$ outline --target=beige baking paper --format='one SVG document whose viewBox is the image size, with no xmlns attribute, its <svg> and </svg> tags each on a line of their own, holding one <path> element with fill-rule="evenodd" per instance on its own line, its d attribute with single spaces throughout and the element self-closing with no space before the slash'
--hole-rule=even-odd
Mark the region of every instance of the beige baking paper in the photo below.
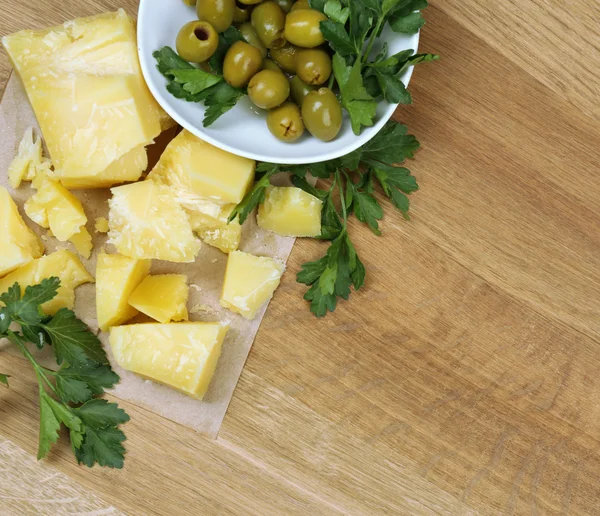
<svg viewBox="0 0 600 516">
<path fill-rule="evenodd" d="M 197 401 L 167 387 L 143 379 L 120 368 L 111 356 L 106 333 L 99 336 L 108 352 L 113 367 L 121 377 L 121 381 L 111 393 L 120 398 L 133 402 L 169 419 L 216 438 L 264 313 L 266 306 L 252 322 L 222 308 L 218 302 L 228 256 L 204 243 L 194 265 L 153 261 L 152 273 L 183 273 L 187 275 L 190 288 L 189 310 L 191 321 L 230 321 L 231 326 L 226 338 L 214 377 L 203 401 Z M 0 105 L 0 184 L 8 189 L 17 204 L 26 223 L 43 238 L 47 253 L 66 248 L 74 250 L 69 243 L 63 243 L 46 235 L 46 231 L 29 220 L 23 211 L 23 204 L 34 192 L 27 182 L 15 191 L 8 185 L 6 173 L 26 129 L 31 126 L 38 128 L 35 117 L 19 79 L 14 73 L 8 83 Z M 296 239 L 279 237 L 256 226 L 254 217 L 250 217 L 244 226 L 240 249 L 253 254 L 274 257 L 286 262 Z M 89 272 L 95 276 L 96 254 L 105 246 L 106 235 L 94 233 L 94 222 L 97 217 L 108 217 L 107 199 L 111 196 L 109 190 L 87 190 L 73 192 L 81 199 L 88 218 L 87 228 L 93 236 L 94 252 L 90 260 L 82 260 Z M 94 284 L 78 287 L 76 294 L 76 314 L 94 331 L 99 331 L 96 319 Z M 163 136 L 150 152 L 152 164 L 165 144 L 165 137 L 173 134 Z"/>
</svg>

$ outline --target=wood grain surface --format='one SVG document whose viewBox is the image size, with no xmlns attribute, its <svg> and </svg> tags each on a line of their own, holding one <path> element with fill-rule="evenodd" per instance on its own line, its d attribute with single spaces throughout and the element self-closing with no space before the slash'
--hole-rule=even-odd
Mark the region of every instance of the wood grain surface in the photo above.
<svg viewBox="0 0 600 516">
<path fill-rule="evenodd" d="M 126 403 L 133 420 L 126 426 L 128 454 L 124 471 L 77 468 L 65 441 L 53 451 L 48 463 L 126 514 L 278 515 L 471 514 L 600 514 L 600 209 L 600 103 L 600 3 L 580 0 L 510 0 L 495 3 L 472 0 L 431 0 L 421 50 L 442 53 L 441 62 L 419 68 L 413 78 L 414 105 L 397 111 L 397 118 L 407 123 L 424 145 L 412 167 L 422 187 L 413 198 L 412 222 L 404 222 L 388 207 L 380 239 L 358 224 L 351 228 L 368 269 L 367 287 L 325 320 L 314 320 L 305 306 L 294 274 L 302 263 L 323 253 L 322 244 L 305 240 L 296 244 L 287 274 L 265 318 L 218 439 L 214 442 Z M 37 394 L 33 377 L 19 358 L 1 354 L 0 368 L 13 374 L 11 390 L 0 389 L 0 434 L 34 454 L 37 440 Z M 1 0 L 0 34 L 42 26 L 123 6 L 114 0 L 35 2 Z M 0 54 L 0 80 L 4 84 L 11 70 L 5 53 Z M 120 0 L 133 15 L 136 1 Z"/>
</svg>

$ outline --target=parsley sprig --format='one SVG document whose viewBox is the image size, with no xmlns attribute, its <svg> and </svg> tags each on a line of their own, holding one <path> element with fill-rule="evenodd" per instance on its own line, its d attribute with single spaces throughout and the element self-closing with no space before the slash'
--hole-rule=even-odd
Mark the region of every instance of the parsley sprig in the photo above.
<svg viewBox="0 0 600 516">
<path fill-rule="evenodd" d="M 321 22 L 321 32 L 335 53 L 332 59 L 333 65 L 333 76 L 339 88 L 339 93 L 342 106 L 348 112 L 354 133 L 359 135 L 363 127 L 371 127 L 374 123 L 378 103 L 384 99 L 393 104 L 409 104 L 413 101 L 402 80 L 402 76 L 410 66 L 439 59 L 436 54 L 420 54 L 414 55 L 411 49 L 389 56 L 387 43 L 383 44 L 381 50 L 376 56 L 372 57 L 374 45 L 385 27 L 389 26 L 395 33 L 414 34 L 420 30 L 425 22 L 421 12 L 428 5 L 426 0 L 310 0 L 311 7 L 325 13 L 329 19 Z"/>
<path fill-rule="evenodd" d="M 60 286 L 60 280 L 54 277 L 42 280 L 40 284 L 27 287 L 23 295 L 18 282 L 0 295 L 0 301 L 5 306 L 0 309 L 0 338 L 6 338 L 20 350 L 33 367 L 38 382 L 40 410 L 40 422 L 38 459 L 45 457 L 58 438 L 61 424 L 69 430 L 72 448 L 78 462 L 90 467 L 96 464 L 113 468 L 123 468 L 125 450 L 122 444 L 125 439 L 124 433 L 119 429 L 119 425 L 129 421 L 129 416 L 115 404 L 97 398 L 119 381 L 118 375 L 112 371 L 105 353 L 98 339 L 72 311 L 64 308 L 52 316 L 45 315 L 40 306 L 54 298 Z M 53 349 L 57 363 L 61 366 L 56 372 L 41 366 L 27 347 L 28 341 L 40 349 L 47 345 Z M 8 386 L 8 375 L 0 373 L 0 382 Z"/>
<path fill-rule="evenodd" d="M 406 126 L 391 121 L 368 143 L 344 157 L 321 163 L 302 165 L 281 165 L 269 163 L 260 163 L 257 168 L 257 180 L 254 186 L 231 214 L 230 221 L 238 217 L 242 224 L 256 207 L 263 202 L 273 175 L 284 172 L 290 173 L 294 185 L 319 198 L 323 203 L 320 239 L 332 242 L 322 259 L 304 264 L 296 279 L 309 287 L 304 297 L 310 302 L 310 309 L 316 316 L 321 317 L 336 309 L 338 298 L 348 299 L 352 289 L 359 290 L 364 284 L 366 272 L 351 239 L 348 226 L 348 220 L 352 214 L 371 229 L 374 234 L 380 235 L 379 222 L 383 217 L 383 210 L 376 196 L 378 185 L 382 192 L 407 219 L 410 204 L 407 195 L 418 189 L 417 182 L 408 169 L 398 165 L 413 157 L 420 145 L 414 136 L 409 134 Z M 312 186 L 307 180 L 308 172 L 320 179 L 322 187 Z"/>
<path fill-rule="evenodd" d="M 205 116 L 203 122 L 204 127 L 210 126 L 221 116 L 233 108 L 246 93 L 244 89 L 234 88 L 224 81 L 222 70 L 224 56 L 231 45 L 237 41 L 243 39 L 240 32 L 234 27 L 230 27 L 219 36 L 219 44 L 215 53 L 208 62 L 213 74 L 194 66 L 180 57 L 173 49 L 167 46 L 152 53 L 157 62 L 157 67 L 161 74 L 169 81 L 166 87 L 169 92 L 177 98 L 192 102 L 203 102 L 206 108 Z"/>
</svg>

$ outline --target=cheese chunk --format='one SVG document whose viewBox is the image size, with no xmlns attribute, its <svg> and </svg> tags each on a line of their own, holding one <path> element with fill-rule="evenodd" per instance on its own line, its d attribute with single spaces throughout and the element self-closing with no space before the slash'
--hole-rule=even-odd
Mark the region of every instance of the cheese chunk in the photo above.
<svg viewBox="0 0 600 516">
<path fill-rule="evenodd" d="M 78 233 L 74 234 L 69 240 L 73 245 L 77 251 L 83 258 L 88 259 L 90 258 L 93 247 L 92 239 L 91 235 L 85 226 L 81 226 Z"/>
<path fill-rule="evenodd" d="M 94 278 L 86 270 L 77 256 L 69 251 L 61 250 L 30 262 L 0 280 L 0 293 L 4 292 L 16 282 L 20 283 L 23 294 L 26 286 L 39 284 L 44 279 L 52 277 L 58 277 L 61 283 L 56 297 L 42 306 L 43 311 L 48 314 L 54 314 L 61 308 L 73 309 L 75 300 L 75 288 L 85 283 L 93 282 Z"/>
<path fill-rule="evenodd" d="M 178 204 L 172 192 L 168 187 L 149 180 L 111 189 L 113 196 L 109 203 L 109 243 L 114 244 L 118 252 L 126 256 L 141 259 L 157 259 L 178 262 L 193 262 L 200 248 L 200 243 L 194 236 L 186 213 Z"/>
<path fill-rule="evenodd" d="M 106 188 L 125 182 L 134 182 L 138 180 L 146 169 L 148 165 L 148 160 L 146 148 L 142 145 L 133 149 L 117 160 L 115 161 L 104 170 L 94 175 L 78 176 L 69 176 L 62 170 L 57 171 L 55 175 L 59 178 L 61 182 L 66 188 L 73 189 Z"/>
<path fill-rule="evenodd" d="M 43 208 L 46 212 L 48 226 L 56 238 L 61 241 L 67 241 L 76 234 L 80 232 L 81 227 L 87 223 L 87 219 L 80 201 L 57 181 L 50 179 L 46 179 L 41 184 L 36 194 L 32 196 L 29 208 L 30 213 L 34 209 Z M 44 217 L 40 215 L 40 220 Z"/>
<path fill-rule="evenodd" d="M 251 185 L 254 178 L 255 161 L 229 153 L 201 140 L 184 129 L 179 135 L 170 142 L 149 177 L 170 186 L 175 190 L 179 201 L 185 206 L 192 209 L 195 201 L 204 199 L 223 204 L 230 203 L 238 204 L 244 197 Z"/>
<path fill-rule="evenodd" d="M 238 249 L 241 238 L 241 226 L 237 218 L 228 224 L 228 218 L 235 206 L 232 204 L 221 207 L 217 215 L 213 216 L 199 211 L 188 211 L 191 226 L 194 231 L 204 242 L 217 248 L 225 253 L 229 253 Z"/>
<path fill-rule="evenodd" d="M 129 305 L 128 300 L 132 293 L 148 274 L 152 263 L 148 260 L 138 260 L 117 254 L 110 254 L 100 253 L 97 260 L 96 277 L 96 302 L 98 323 L 101 330 L 106 331 L 111 327 L 122 324 L 137 315 L 139 311 Z"/>
<path fill-rule="evenodd" d="M 134 148 L 149 144 L 161 131 L 158 106 L 144 83 L 137 55 L 135 25 L 122 9 L 116 12 L 68 22 L 61 26 L 39 31 L 23 31 L 2 39 L 16 70 L 20 76 L 39 123 L 58 176 L 84 179 L 97 176 Z"/>
<path fill-rule="evenodd" d="M 95 231 L 99 233 L 108 233 L 109 229 L 109 225 L 107 219 L 103 217 L 100 217 L 96 219 L 95 224 Z"/>
<path fill-rule="evenodd" d="M 131 325 L 112 328 L 109 339 L 114 357 L 118 364 L 125 369 L 175 388 L 195 398 L 202 399 L 208 388 L 220 355 L 223 342 L 228 329 L 226 324 L 205 322 L 185 323 L 160 324 L 156 323 Z"/>
<path fill-rule="evenodd" d="M 19 145 L 18 152 L 11 163 L 7 172 L 9 183 L 15 189 L 19 187 L 22 181 L 31 181 L 35 175 L 36 170 L 36 166 L 41 166 L 43 161 L 42 152 L 42 142 L 38 135 L 35 139 L 33 133 L 33 128 L 26 129 L 26 131 Z"/>
<path fill-rule="evenodd" d="M 41 256 L 44 249 L 42 244 L 37 235 L 30 230 L 21 217 L 15 204 L 7 190 L 0 186 L 0 231 L 2 242 L 0 245 L 0 277 L 1 277 L 26 264 L 32 260 Z"/>
<path fill-rule="evenodd" d="M 33 196 L 25 201 L 24 206 L 24 210 L 28 217 L 34 222 L 40 226 L 47 229 L 49 228 L 48 214 L 45 207 L 37 202 L 36 201 Z"/>
<path fill-rule="evenodd" d="M 259 206 L 257 220 L 259 227 L 271 231 L 283 236 L 304 237 L 315 237 L 321 235 L 321 219 L 322 201 L 316 197 L 296 187 L 270 187 L 267 191 L 264 203 Z"/>
<path fill-rule="evenodd" d="M 189 289 L 187 283 L 187 276 L 175 274 L 147 276 L 137 288 L 133 292 L 129 299 L 129 304 L 137 310 L 162 323 L 167 323 L 171 321 L 180 321 L 188 319 L 187 304 L 189 293 Z"/>
<path fill-rule="evenodd" d="M 267 257 L 260 257 L 239 251 L 235 251 L 229 254 L 224 282 L 220 302 L 222 306 L 240 314 L 248 319 L 253 319 L 260 308 L 271 299 L 275 290 L 279 286 L 280 280 L 285 268 L 284 264 L 277 260 Z"/>
</svg>

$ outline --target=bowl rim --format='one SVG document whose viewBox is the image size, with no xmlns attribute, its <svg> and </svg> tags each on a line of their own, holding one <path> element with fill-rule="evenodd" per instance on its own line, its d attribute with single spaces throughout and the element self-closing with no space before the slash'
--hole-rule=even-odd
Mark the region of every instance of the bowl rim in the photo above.
<svg viewBox="0 0 600 516">
<path fill-rule="evenodd" d="M 166 113 L 182 127 L 201 139 L 215 146 L 230 153 L 260 162 L 273 162 L 260 153 L 243 151 L 212 136 L 206 128 L 197 126 L 178 114 L 176 110 L 172 107 L 165 88 L 160 89 L 153 81 L 146 59 L 141 57 L 148 52 L 153 53 L 156 49 L 147 49 L 141 28 L 145 25 L 146 15 L 153 0 L 140 0 L 138 9 L 137 28 L 137 42 L 138 58 L 144 79 L 153 97 Z M 393 116 L 399 104 L 389 104 L 376 123 L 361 134 L 357 135 L 354 142 L 339 149 L 313 157 L 308 157 L 300 161 L 294 158 L 284 158 L 276 160 L 278 164 L 290 165 L 318 163 L 336 159 L 351 153 L 375 137 Z M 407 88 L 414 72 L 414 66 L 410 66 L 402 80 Z M 414 53 L 418 54 L 420 39 L 420 31 L 411 37 L 415 38 Z"/>
</svg>

